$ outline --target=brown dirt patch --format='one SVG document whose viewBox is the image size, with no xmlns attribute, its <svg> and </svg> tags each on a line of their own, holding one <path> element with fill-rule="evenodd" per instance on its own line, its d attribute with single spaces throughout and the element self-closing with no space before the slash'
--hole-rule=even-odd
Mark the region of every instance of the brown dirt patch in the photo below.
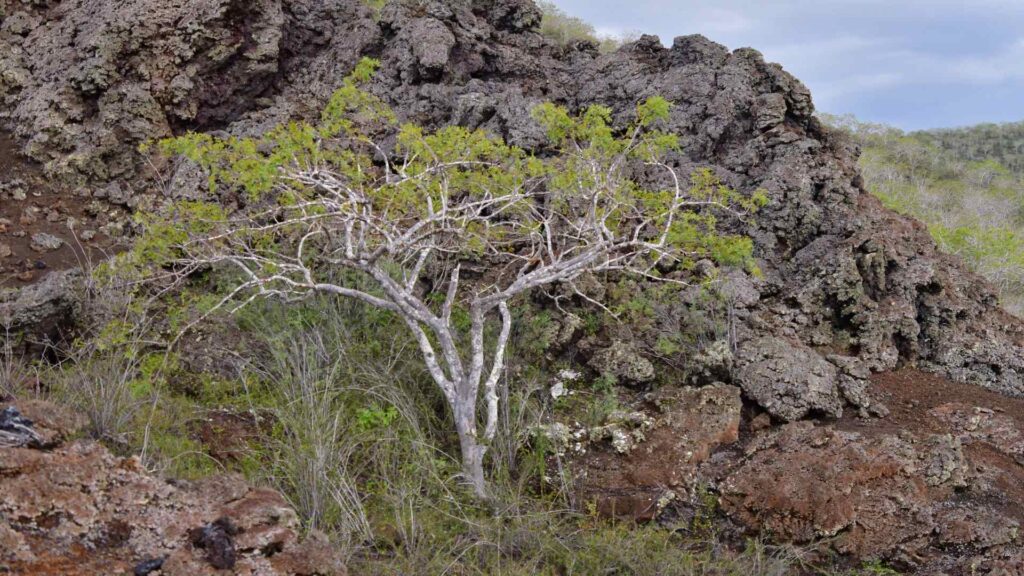
<svg viewBox="0 0 1024 576">
<path fill-rule="evenodd" d="M 272 433 L 274 422 L 272 414 L 249 411 L 235 411 L 220 409 L 209 411 L 200 418 L 190 424 L 191 436 L 203 445 L 210 456 L 222 464 L 237 463 L 252 452 L 252 446 Z"/>
<path fill-rule="evenodd" d="M 852 412 L 840 422 L 840 428 L 864 432 L 868 431 L 895 432 L 906 430 L 917 432 L 945 433 L 949 431 L 949 426 L 929 413 L 937 407 L 952 403 L 957 403 L 987 409 L 1013 419 L 1019 427 L 1024 428 L 1024 400 L 1012 398 L 972 385 L 953 382 L 939 375 L 910 368 L 876 374 L 872 376 L 871 392 L 892 411 L 885 419 L 863 419 L 855 417 Z"/>
<path fill-rule="evenodd" d="M 1014 447 L 996 437 L 987 437 L 984 426 L 986 420 L 994 420 L 1018 431 L 1024 431 L 1024 400 L 1009 397 L 972 385 L 953 382 L 941 376 L 910 368 L 877 374 L 872 377 L 872 393 L 890 408 L 891 414 L 885 419 L 865 419 L 849 416 L 840 421 L 836 427 L 872 436 L 885 433 L 898 434 L 902 431 L 915 433 L 952 434 L 962 439 L 965 454 L 974 466 L 977 474 L 987 478 L 988 493 L 965 493 L 960 497 L 986 502 L 1024 522 L 1024 462 L 1011 453 Z M 976 433 L 964 430 L 939 417 L 942 412 L 954 409 L 969 415 L 977 412 L 983 421 Z"/>
<path fill-rule="evenodd" d="M 24 157 L 15 140 L 0 130 L 0 288 L 21 287 L 35 282 L 48 272 L 82 266 L 88 262 L 97 262 L 118 248 L 116 241 L 103 232 L 102 227 L 115 219 L 124 217 L 124 212 L 105 202 L 93 199 L 89 190 L 71 191 L 55 186 L 44 177 L 41 167 Z M 40 252 L 32 248 L 32 237 L 42 232 L 61 239 L 64 243 L 59 249 Z"/>
</svg>

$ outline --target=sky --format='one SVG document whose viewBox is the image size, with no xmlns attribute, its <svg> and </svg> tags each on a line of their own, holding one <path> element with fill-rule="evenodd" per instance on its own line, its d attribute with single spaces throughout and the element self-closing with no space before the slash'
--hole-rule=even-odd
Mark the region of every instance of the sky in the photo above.
<svg viewBox="0 0 1024 576">
<path fill-rule="evenodd" d="M 699 33 L 731 48 L 753 47 L 803 81 L 811 89 L 817 109 L 832 114 L 852 113 L 863 121 L 880 122 L 910 130 L 1024 120 L 1024 0 L 554 0 L 560 8 L 593 24 L 599 33 L 610 35 L 639 32 L 658 35 L 666 46 L 677 36 Z"/>
</svg>

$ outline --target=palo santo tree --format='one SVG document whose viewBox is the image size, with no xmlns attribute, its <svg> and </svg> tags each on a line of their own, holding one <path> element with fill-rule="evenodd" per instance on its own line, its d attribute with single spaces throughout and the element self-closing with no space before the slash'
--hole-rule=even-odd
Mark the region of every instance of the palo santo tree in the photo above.
<svg viewBox="0 0 1024 576">
<path fill-rule="evenodd" d="M 584 274 L 615 271 L 660 279 L 664 269 L 707 256 L 732 264 L 749 262 L 752 243 L 746 238 L 717 233 L 715 212 L 740 213 L 757 209 L 764 197 L 744 197 L 722 185 L 710 171 L 698 171 L 686 182 L 666 158 L 679 147 L 675 137 L 656 128 L 669 114 L 669 102 L 654 97 L 638 105 L 634 125 L 618 132 L 612 126 L 610 109 L 593 105 L 577 117 L 550 103 L 535 108 L 534 117 L 551 137 L 551 153 L 536 156 L 481 131 L 449 126 L 432 132 L 411 124 L 401 125 L 385 103 L 359 88 L 373 73 L 377 63 L 365 59 L 332 97 L 318 124 L 292 122 L 257 139 L 217 138 L 204 134 L 190 134 L 160 143 L 164 153 L 184 155 L 208 170 L 212 191 L 243 190 L 247 206 L 229 214 L 211 204 L 180 205 L 177 219 L 150 219 L 150 231 L 136 249 L 183 275 L 209 268 L 233 270 L 235 282 L 217 306 L 237 308 L 257 298 L 300 298 L 316 292 L 356 299 L 398 315 L 415 337 L 427 369 L 451 410 L 460 442 L 463 473 L 477 496 L 487 497 L 484 458 L 498 430 L 499 393 L 513 320 L 509 302 L 538 287 L 572 284 Z M 647 187 L 631 176 L 639 170 L 662 185 Z"/>
</svg>

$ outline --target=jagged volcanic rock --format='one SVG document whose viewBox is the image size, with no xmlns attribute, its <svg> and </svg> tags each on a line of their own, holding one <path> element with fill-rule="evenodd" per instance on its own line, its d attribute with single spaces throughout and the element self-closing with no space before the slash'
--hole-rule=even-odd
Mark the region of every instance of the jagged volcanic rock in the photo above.
<svg viewBox="0 0 1024 576">
<path fill-rule="evenodd" d="M 528 114 L 532 106 L 547 99 L 577 108 L 594 102 L 609 105 L 625 121 L 638 100 L 659 93 L 674 102 L 670 126 L 680 135 L 685 154 L 673 160 L 684 170 L 707 165 L 739 191 L 766 190 L 772 201 L 744 231 L 754 235 L 766 277 L 754 281 L 760 300 L 739 302 L 740 342 L 767 335 L 794 339 L 819 352 L 859 357 L 876 371 L 912 363 L 1012 395 L 1024 395 L 1024 359 L 1021 323 L 999 310 L 993 291 L 954 258 L 939 254 L 923 226 L 886 210 L 864 190 L 856 168 L 856 149 L 815 120 L 810 93 L 800 82 L 750 48 L 732 51 L 699 36 L 677 37 L 667 49 L 654 37 L 644 37 L 612 54 L 601 55 L 588 43 L 559 48 L 537 34 L 538 10 L 529 0 L 456 1 L 389 4 L 377 23 L 358 0 L 267 0 L 251 3 L 217 0 L 102 2 L 5 2 L 0 30 L 0 98 L 7 105 L 0 117 L 21 137 L 25 152 L 46 164 L 48 173 L 71 182 L 131 181 L 136 195 L 158 192 L 135 147 L 139 142 L 193 128 L 254 134 L 288 118 L 313 116 L 361 54 L 378 56 L 384 63 L 372 89 L 392 103 L 404 117 L 428 125 L 455 123 L 488 129 L 519 145 L 536 148 L 544 138 Z M 200 178 L 188 167 L 180 169 L 167 193 L 195 195 Z"/>
<path fill-rule="evenodd" d="M 250 487 L 238 476 L 218 477 L 196 482 L 169 482 L 152 477 L 135 458 L 117 458 L 99 444 L 84 440 L 69 441 L 77 421 L 54 406 L 31 401 L 20 406 L 35 424 L 45 449 L 0 445 L 0 571 L 23 574 L 63 576 L 130 573 L 158 561 L 163 576 L 195 576 L 226 573 L 220 569 L 234 568 L 234 574 L 314 576 L 345 575 L 344 565 L 322 540 L 314 537 L 300 543 L 298 517 L 278 492 Z"/>
<path fill-rule="evenodd" d="M 708 373 L 738 387 L 777 420 L 838 418 L 847 402 L 867 412 L 886 412 L 870 395 L 869 375 L 912 365 L 1010 396 L 1024 396 L 1024 324 L 999 309 L 993 290 L 955 258 L 939 253 L 923 225 L 888 211 L 865 190 L 856 167 L 857 149 L 817 121 L 808 88 L 753 49 L 730 50 L 698 35 L 675 38 L 668 47 L 648 35 L 608 55 L 588 43 L 557 47 L 538 34 L 539 11 L 530 0 L 392 2 L 377 19 L 359 0 L 130 0 L 0 0 L 0 123 L 17 135 L 25 153 L 43 164 L 48 175 L 69 187 L 104 188 L 115 181 L 134 198 L 205 195 L 202 176 L 192 166 L 152 161 L 170 177 L 162 187 L 136 148 L 138 142 L 194 129 L 253 135 L 290 118 L 312 118 L 361 55 L 377 56 L 384 63 L 371 88 L 407 119 L 431 126 L 453 123 L 489 130 L 527 149 L 543 147 L 544 137 L 528 113 L 535 104 L 550 100 L 576 109 L 595 102 L 607 105 L 625 122 L 640 99 L 658 94 L 675 103 L 669 125 L 680 137 L 684 152 L 672 160 L 682 171 L 709 166 L 729 185 L 745 193 L 764 188 L 771 202 L 752 222 L 730 225 L 754 237 L 763 277 L 725 270 L 725 285 L 731 289 L 732 357 Z M 727 498 L 734 517 L 752 531 L 770 525 L 780 537 L 804 541 L 843 532 L 844 550 L 863 555 L 892 556 L 906 552 L 912 568 L 930 565 L 911 557 L 922 550 L 960 560 L 981 549 L 998 550 L 980 560 L 994 572 L 1012 573 L 1021 557 L 1019 539 L 1006 543 L 1018 511 L 944 505 L 956 490 L 978 491 L 978 499 L 1019 505 L 1024 495 L 1004 483 L 1019 480 L 1019 453 L 1010 448 L 1021 426 L 975 410 L 995 408 L 957 400 L 971 388 L 949 384 L 951 397 L 931 408 L 937 429 L 915 430 L 905 438 L 884 421 L 866 420 L 856 431 L 796 422 L 767 432 L 750 454 L 723 453 L 729 473 L 706 472 L 706 479 L 730 479 Z M 964 460 L 987 472 L 932 484 L 921 460 L 936 455 L 962 473 Z M 828 498 L 836 480 L 823 465 L 833 460 L 859 495 L 837 503 Z M 837 506 L 799 507 L 788 490 L 804 485 L 821 488 L 818 497 Z M 657 333 L 684 329 L 686 302 L 658 316 Z M 756 476 L 768 468 L 793 475 L 793 483 L 759 487 Z M 868 524 L 899 534 L 899 551 L 862 532 Z M 749 502 L 748 494 L 774 489 L 771 509 Z M 920 378 L 915 394 L 949 383 Z M 903 505 L 869 491 L 891 492 Z M 647 485 L 636 493 L 651 501 Z M 881 466 L 886 452 L 898 459 Z M 965 445 L 961 461 L 955 442 Z"/>
</svg>

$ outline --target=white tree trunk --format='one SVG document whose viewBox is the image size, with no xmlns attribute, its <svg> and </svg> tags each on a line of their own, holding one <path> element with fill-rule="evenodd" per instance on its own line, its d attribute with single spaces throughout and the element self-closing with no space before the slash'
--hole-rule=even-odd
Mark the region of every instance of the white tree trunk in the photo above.
<svg viewBox="0 0 1024 576">
<path fill-rule="evenodd" d="M 462 384 L 467 385 L 457 393 L 458 403 L 452 408 L 459 438 L 463 472 L 466 481 L 471 487 L 475 496 L 481 499 L 489 498 L 483 467 L 487 446 L 481 444 L 477 433 L 476 410 L 476 395 L 469 396 L 473 392 L 471 383 L 464 380 Z"/>
</svg>

